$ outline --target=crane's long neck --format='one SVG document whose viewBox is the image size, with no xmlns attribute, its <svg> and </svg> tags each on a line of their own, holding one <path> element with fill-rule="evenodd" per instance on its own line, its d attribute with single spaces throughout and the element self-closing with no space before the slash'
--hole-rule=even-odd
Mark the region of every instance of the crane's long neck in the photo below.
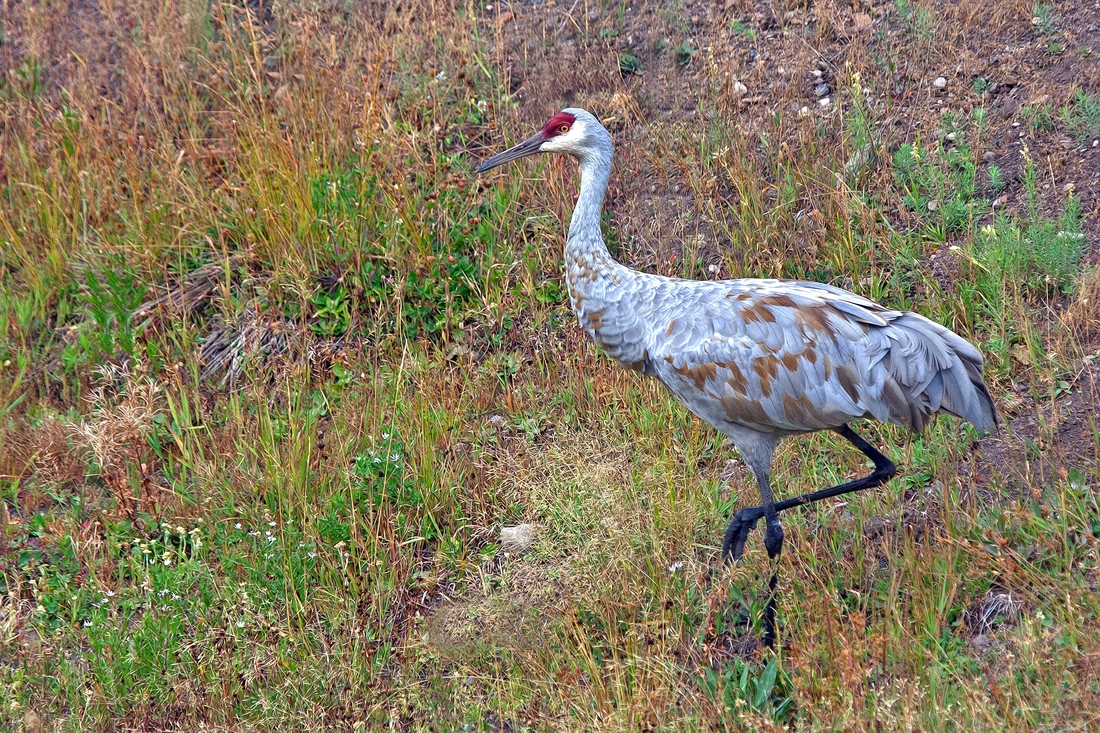
<svg viewBox="0 0 1100 733">
<path fill-rule="evenodd" d="M 580 159 L 580 192 L 571 218 L 566 247 L 566 264 L 573 275 L 578 270 L 594 275 L 599 271 L 609 268 L 614 264 L 605 245 L 600 228 L 602 206 L 611 171 L 612 154 L 609 141 L 605 149 L 601 148 Z M 574 277 L 570 277 L 571 284 L 581 285 Z"/>
</svg>

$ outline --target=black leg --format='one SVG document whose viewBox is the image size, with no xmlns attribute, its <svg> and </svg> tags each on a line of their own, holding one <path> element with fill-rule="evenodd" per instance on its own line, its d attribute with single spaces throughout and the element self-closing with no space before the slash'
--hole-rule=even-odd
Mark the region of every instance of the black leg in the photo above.
<svg viewBox="0 0 1100 733">
<path fill-rule="evenodd" d="M 875 470 L 867 477 L 772 504 L 776 512 L 848 493 L 879 486 L 890 480 L 897 473 L 894 464 L 847 426 L 843 425 L 834 431 L 844 437 L 875 463 Z M 722 559 L 736 561 L 742 555 L 749 532 L 754 528 L 758 520 L 768 512 L 766 506 L 744 507 L 737 512 L 727 527 L 722 548 Z M 769 597 L 764 609 L 762 621 L 764 628 L 763 643 L 773 648 L 778 637 L 775 616 L 775 591 L 777 584 L 777 571 L 773 570 L 769 583 Z M 783 541 L 782 529 L 777 520 L 767 526 L 765 544 L 770 559 L 774 560 L 780 553 Z M 767 494 L 770 499 L 771 494 L 769 486 Z"/>
<path fill-rule="evenodd" d="M 893 463 L 846 425 L 835 429 L 836 433 L 844 437 L 875 463 L 875 469 L 869 476 L 839 485 L 778 502 L 773 505 L 777 512 L 840 495 L 879 486 L 890 480 L 896 473 L 896 468 Z M 765 513 L 765 507 L 743 507 L 733 518 L 727 527 L 722 548 L 722 559 L 736 561 L 742 554 L 749 532 L 755 527 L 756 523 Z M 782 534 L 780 530 L 779 539 L 780 546 L 782 541 Z"/>
<path fill-rule="evenodd" d="M 777 585 L 777 570 L 773 570 L 772 576 L 769 581 L 769 595 L 763 611 L 762 621 L 764 629 L 763 638 L 763 643 L 770 648 L 774 648 L 777 637 L 777 627 L 775 618 L 776 612 L 775 590 Z"/>
</svg>

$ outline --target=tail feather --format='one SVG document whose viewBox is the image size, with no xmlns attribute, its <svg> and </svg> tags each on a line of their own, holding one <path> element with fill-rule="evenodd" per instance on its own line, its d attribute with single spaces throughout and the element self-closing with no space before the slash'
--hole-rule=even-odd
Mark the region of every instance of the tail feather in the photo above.
<svg viewBox="0 0 1100 733">
<path fill-rule="evenodd" d="M 979 351 L 971 344 L 950 330 L 914 313 L 899 313 L 891 322 L 891 348 L 886 361 L 889 375 L 902 389 L 910 406 L 910 427 L 919 433 L 931 414 L 942 411 L 968 421 L 984 433 L 992 432 L 1000 423 L 990 394 L 982 378 L 983 360 Z"/>
</svg>

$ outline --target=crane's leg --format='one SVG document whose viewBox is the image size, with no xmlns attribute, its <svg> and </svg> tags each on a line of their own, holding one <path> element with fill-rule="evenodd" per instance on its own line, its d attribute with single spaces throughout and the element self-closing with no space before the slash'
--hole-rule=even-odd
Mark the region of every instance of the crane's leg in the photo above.
<svg viewBox="0 0 1100 733">
<path fill-rule="evenodd" d="M 774 502 L 769 485 L 766 496 L 762 485 L 761 490 L 763 505 L 754 507 L 746 507 L 737 512 L 727 528 L 722 549 L 723 559 L 736 561 L 742 555 L 747 536 L 761 517 L 767 515 L 769 520 L 765 543 L 771 558 L 781 549 L 783 535 L 777 516 L 774 523 L 779 533 L 772 529 L 772 517 L 781 511 L 836 496 L 882 485 L 891 479 L 897 472 L 893 463 L 846 425 L 834 429 L 836 433 L 844 437 L 875 463 L 875 470 L 867 477 L 799 496 L 779 502 Z"/>
<path fill-rule="evenodd" d="M 736 561 L 742 555 L 748 535 L 761 517 L 767 516 L 765 544 L 770 559 L 774 559 L 780 554 L 783 541 L 783 531 L 778 519 L 778 511 L 815 502 L 835 496 L 878 486 L 887 482 L 896 474 L 896 468 L 892 462 L 848 427 L 844 425 L 834 431 L 844 437 L 875 463 L 875 470 L 867 477 L 776 503 L 770 485 L 770 459 L 766 469 L 758 470 L 758 466 L 750 462 L 750 466 L 757 476 L 762 502 L 761 506 L 743 508 L 734 516 L 726 530 L 722 550 L 723 559 Z M 769 597 L 764 609 L 762 621 L 764 628 L 763 642 L 770 647 L 774 646 L 777 636 L 775 617 L 775 593 L 778 572 L 774 570 L 769 582 Z"/>
<path fill-rule="evenodd" d="M 727 555 L 732 536 L 738 540 L 737 558 L 741 553 L 748 534 L 761 516 L 765 516 L 767 521 L 765 544 L 770 559 L 775 560 L 781 552 L 784 535 L 770 483 L 771 460 L 774 444 L 768 444 L 766 457 L 751 449 L 747 452 L 743 452 L 756 477 L 763 506 L 751 508 L 755 511 L 747 517 L 745 508 L 738 512 L 727 529 L 723 549 L 723 557 Z M 763 641 L 766 646 L 773 647 L 777 637 L 775 617 L 775 591 L 777 584 L 777 568 L 773 568 L 773 572 L 769 581 L 769 596 L 764 608 L 762 621 L 764 628 Z"/>
</svg>

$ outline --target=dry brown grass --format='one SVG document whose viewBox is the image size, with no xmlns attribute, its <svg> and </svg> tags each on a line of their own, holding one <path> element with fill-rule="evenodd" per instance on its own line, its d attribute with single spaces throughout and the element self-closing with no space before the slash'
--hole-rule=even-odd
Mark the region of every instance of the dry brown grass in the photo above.
<svg viewBox="0 0 1100 733">
<path fill-rule="evenodd" d="M 1082 30 L 1100 21 L 1088 3 L 1061 3 L 1060 52 L 1035 34 L 1032 3 L 822 2 L 452 4 L 436 2 L 78 2 L 5 4 L 0 27 L 0 489 L 5 525 L 0 546 L 0 725 L 17 730 L 334 730 L 1090 729 L 1098 703 L 1097 422 L 1099 152 L 1069 139 L 1057 111 L 1080 88 L 1096 93 L 1100 69 Z M 548 159 L 475 181 L 470 163 L 526 135 L 562 105 L 584 105 L 605 120 L 617 144 L 607 232 L 620 259 L 651 272 L 699 278 L 771 276 L 823 279 L 948 324 L 981 346 L 1006 430 L 980 441 L 945 419 L 919 439 L 867 426 L 905 473 L 878 492 L 786 518 L 788 546 L 778 571 L 782 649 L 768 654 L 741 620 L 759 614 L 768 567 L 755 539 L 743 564 L 721 568 L 716 545 L 728 513 L 755 498 L 752 479 L 719 438 L 650 383 L 609 363 L 586 342 L 562 297 L 560 238 L 575 187 L 572 163 Z M 992 266 L 983 227 L 1056 218 L 1070 182 L 1081 205 L 1084 268 L 1064 288 L 1033 289 L 1008 274 L 971 289 Z M 895 157 L 903 144 L 917 145 L 925 180 L 974 165 L 973 212 L 954 226 L 910 202 Z M 783 444 L 775 478 L 787 496 L 859 474 L 862 462 L 824 435 Z M 521 558 L 497 552 L 501 525 L 537 523 L 535 548 Z M 1051 126 L 1032 125 L 1020 106 L 1051 103 Z M 620 73 L 623 52 L 634 53 L 642 74 Z M 778 683 L 757 702 L 770 659 Z M 1002 221 L 980 199 L 996 199 L 1010 214 Z M 1005 188 L 994 192 L 989 167 L 1002 171 Z M 817 104 L 816 85 L 827 84 L 830 106 Z"/>
</svg>

